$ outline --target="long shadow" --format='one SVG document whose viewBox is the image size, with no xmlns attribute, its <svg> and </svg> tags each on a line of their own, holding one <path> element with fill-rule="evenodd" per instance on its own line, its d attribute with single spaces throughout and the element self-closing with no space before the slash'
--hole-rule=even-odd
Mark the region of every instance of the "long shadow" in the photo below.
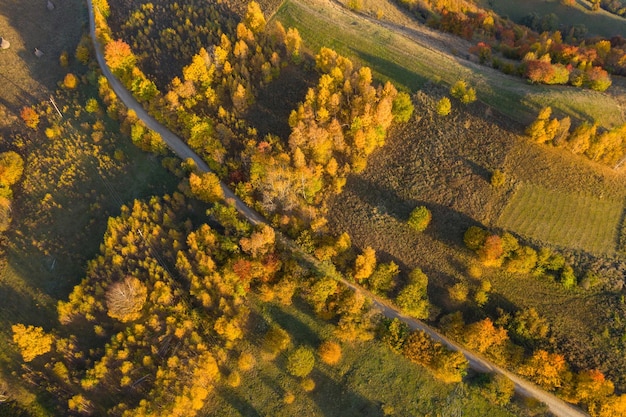
<svg viewBox="0 0 626 417">
<path fill-rule="evenodd" d="M 286 141 L 291 131 L 288 121 L 291 111 L 296 109 L 299 103 L 304 100 L 307 90 L 315 85 L 317 74 L 312 71 L 302 71 L 299 67 L 289 66 L 282 70 L 279 77 L 264 88 L 260 90 L 253 105 L 247 110 L 246 118 L 256 127 L 260 137 L 270 134 L 276 135 Z"/>
<path fill-rule="evenodd" d="M 87 14 L 85 5 L 78 1 L 53 1 L 56 7 L 50 11 L 46 8 L 46 1 L 32 2 L 28 1 L 0 0 L 1 19 L 8 21 L 7 26 L 3 25 L 1 35 L 11 43 L 11 47 L 0 54 L 0 72 L 3 76 L 3 87 L 0 91 L 0 96 L 14 106 L 22 107 L 24 98 L 33 104 L 37 101 L 47 98 L 68 70 L 59 65 L 59 55 L 66 50 L 71 56 L 86 26 Z M 34 53 L 36 47 L 44 53 L 39 59 Z M 21 94 L 23 99 L 18 99 Z"/>
<path fill-rule="evenodd" d="M 220 396 L 222 397 L 229 403 L 237 410 L 239 411 L 240 415 L 248 417 L 261 417 L 257 410 L 253 407 L 251 403 L 236 392 L 232 389 L 226 387 L 222 385 L 217 390 Z"/>
<path fill-rule="evenodd" d="M 321 340 L 317 333 L 301 320 L 278 306 L 269 304 L 267 307 L 266 311 L 273 320 L 293 337 L 295 345 L 303 343 L 313 346 L 318 346 L 321 342 Z M 299 309 L 307 308 L 298 302 L 298 301 L 294 300 L 294 304 Z"/>
<path fill-rule="evenodd" d="M 316 369 L 312 372 L 310 376 L 316 383 L 316 387 L 312 394 L 312 397 L 322 412 L 325 417 L 344 417 L 348 416 L 361 417 L 372 417 L 383 416 L 380 404 L 370 400 L 352 390 L 346 389 L 346 386 L 339 383 L 322 372 Z"/>
<path fill-rule="evenodd" d="M 374 70 L 390 79 L 400 82 L 412 91 L 420 90 L 429 80 L 426 78 L 412 71 L 389 60 L 368 53 L 360 49 L 350 48 L 359 58 L 367 63 Z"/>
<path fill-rule="evenodd" d="M 374 182 L 361 176 L 350 176 L 345 188 L 352 191 L 364 203 L 373 209 L 383 210 L 400 222 L 406 222 L 412 210 L 418 206 L 424 206 L 432 212 L 432 221 L 424 233 L 435 239 L 459 248 L 463 247 L 463 235 L 470 226 L 483 226 L 478 221 L 458 211 L 447 206 L 429 201 L 423 201 L 415 199 L 406 199 L 402 197 L 394 190 L 383 184 Z"/>
<path fill-rule="evenodd" d="M 5 329 L 10 328 L 10 324 L 21 323 L 28 325 L 42 326 L 47 329 L 52 325 L 56 316 L 53 306 L 49 306 L 43 305 L 26 293 L 17 291 L 12 287 L 4 283 L 0 283 L 0 300 L 2 300 L 2 311 L 0 314 L 0 321 Z"/>
</svg>

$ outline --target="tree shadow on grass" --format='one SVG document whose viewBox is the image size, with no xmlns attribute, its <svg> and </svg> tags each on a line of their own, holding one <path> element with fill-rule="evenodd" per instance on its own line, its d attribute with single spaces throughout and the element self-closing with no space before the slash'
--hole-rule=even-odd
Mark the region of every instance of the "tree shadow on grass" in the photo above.
<svg viewBox="0 0 626 417">
<path fill-rule="evenodd" d="M 358 417 L 375 417 L 384 415 L 381 410 L 380 404 L 369 399 L 348 388 L 345 384 L 342 384 L 317 369 L 316 369 L 309 375 L 316 383 L 316 389 L 310 394 L 312 398 L 316 403 L 325 417 L 347 417 L 351 416 Z"/>
<path fill-rule="evenodd" d="M 4 91 L 0 90 L 0 95 L 15 107 L 21 107 L 26 104 L 17 96 L 21 95 L 32 104 L 40 100 L 47 98 L 47 94 L 55 89 L 57 84 L 68 70 L 59 64 L 59 57 L 63 50 L 72 55 L 87 23 L 87 13 L 85 5 L 80 2 L 54 1 L 56 8 L 51 11 L 47 10 L 45 1 L 32 2 L 28 1 L 0 0 L 0 9 L 3 13 L 0 22 L 5 21 L 7 26 L 2 25 L 0 36 L 4 37 L 11 43 L 11 47 L 0 54 L 0 71 L 4 76 Z M 44 52 L 39 59 L 34 53 L 35 47 Z M 39 100 L 32 100 L 35 96 Z"/>
<path fill-rule="evenodd" d="M 375 71 L 390 79 L 400 83 L 412 91 L 416 91 L 423 87 L 429 80 L 426 78 L 406 68 L 386 59 L 368 53 L 351 47 L 352 52 L 356 55 Z"/>
<path fill-rule="evenodd" d="M 294 345 L 305 344 L 316 348 L 321 342 L 319 335 L 308 325 L 294 315 L 289 313 L 279 306 L 268 303 L 266 311 L 273 320 L 273 321 L 290 334 Z M 299 310 L 306 308 L 306 306 L 301 305 L 299 301 L 293 300 Z M 314 314 L 311 312 L 307 312 L 307 314 Z"/>
<path fill-rule="evenodd" d="M 2 311 L 0 314 L 0 322 L 4 322 L 4 328 L 10 327 L 9 324 L 21 323 L 29 325 L 41 326 L 48 330 L 56 320 L 56 312 L 53 305 L 44 305 L 29 294 L 17 290 L 11 286 L 4 283 L 0 283 L 0 300 L 2 300 Z"/>
<path fill-rule="evenodd" d="M 217 393 L 223 398 L 234 408 L 239 412 L 241 416 L 252 417 L 261 417 L 261 415 L 253 406 L 250 401 L 244 398 L 240 395 L 234 390 L 229 388 L 222 385 L 217 389 Z"/>
<path fill-rule="evenodd" d="M 406 222 L 412 210 L 419 206 L 425 206 L 432 214 L 431 223 L 423 233 L 450 246 L 459 248 L 464 247 L 463 240 L 463 235 L 470 226 L 482 226 L 482 224 L 470 217 L 450 207 L 437 203 L 415 199 L 405 199 L 392 189 L 380 183 L 376 183 L 361 176 L 350 176 L 346 188 L 352 190 L 359 199 L 373 210 L 381 211 L 393 217 L 400 222 Z"/>
</svg>

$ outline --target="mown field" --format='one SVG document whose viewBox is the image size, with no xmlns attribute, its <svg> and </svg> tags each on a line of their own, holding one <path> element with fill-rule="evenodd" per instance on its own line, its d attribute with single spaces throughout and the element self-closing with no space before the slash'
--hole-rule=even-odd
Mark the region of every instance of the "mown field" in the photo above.
<svg viewBox="0 0 626 417">
<path fill-rule="evenodd" d="M 615 253 L 617 237 L 624 208 L 622 200 L 601 199 L 587 195 L 582 195 L 576 192 L 566 193 L 551 191 L 544 188 L 530 184 L 520 184 L 495 224 L 506 230 L 514 230 L 522 236 L 547 242 L 557 246 L 578 249 L 601 255 Z"/>
<path fill-rule="evenodd" d="M 582 0 L 576 0 L 572 6 L 563 5 L 561 0 L 528 0 L 524 1 L 508 0 L 477 0 L 478 5 L 484 8 L 491 9 L 502 16 L 507 16 L 518 23 L 524 17 L 531 13 L 535 13 L 541 18 L 546 15 L 553 13 L 557 15 L 559 25 L 567 26 L 578 25 L 584 25 L 588 30 L 588 35 L 592 36 L 596 35 L 610 38 L 620 33 L 622 34 L 626 33 L 626 19 L 610 13 L 602 9 L 595 11 L 590 10 L 591 2 Z"/>
<path fill-rule="evenodd" d="M 505 75 L 498 71 L 472 63 L 464 58 L 470 45 L 459 43 L 458 39 L 436 32 L 431 32 L 419 26 L 380 22 L 362 15 L 355 14 L 327 0 L 302 1 L 298 0 L 286 0 L 273 17 L 284 25 L 298 28 L 306 46 L 314 52 L 323 46 L 331 47 L 341 53 L 354 56 L 373 69 L 376 75 L 383 80 L 392 79 L 399 85 L 412 91 L 419 89 L 429 82 L 440 83 L 448 87 L 463 78 L 476 87 L 478 98 L 509 117 L 525 124 L 533 120 L 540 109 L 548 105 L 564 113 L 583 120 L 597 120 L 601 125 L 608 126 L 623 123 L 624 119 L 615 99 L 607 94 L 561 86 L 530 85 L 523 79 Z M 450 44 L 455 46 L 450 50 Z"/>
</svg>

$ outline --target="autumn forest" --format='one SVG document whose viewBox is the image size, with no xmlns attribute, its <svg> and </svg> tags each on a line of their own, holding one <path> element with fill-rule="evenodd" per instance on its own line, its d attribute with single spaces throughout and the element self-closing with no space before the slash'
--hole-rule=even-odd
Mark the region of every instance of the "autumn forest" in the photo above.
<svg viewBox="0 0 626 417">
<path fill-rule="evenodd" d="M 626 5 L 618 1 L 547 1 L 532 14 L 499 14 L 495 1 L 447 0 L 178 0 L 69 0 L 11 6 L 12 0 L 0 4 L 0 35 L 12 42 L 0 51 L 0 117 L 0 416 L 415 416 L 450 415 L 618 417 L 626 414 L 626 116 L 621 109 L 626 99 L 626 39 L 619 33 Z M 39 27 L 24 23 L 26 11 L 41 19 Z M 65 33 L 48 36 L 66 24 Z"/>
</svg>

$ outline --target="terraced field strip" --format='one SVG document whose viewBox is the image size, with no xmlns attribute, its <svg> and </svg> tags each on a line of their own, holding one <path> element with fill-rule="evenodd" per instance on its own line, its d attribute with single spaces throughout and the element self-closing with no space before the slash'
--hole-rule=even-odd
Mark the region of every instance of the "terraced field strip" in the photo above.
<svg viewBox="0 0 626 417">
<path fill-rule="evenodd" d="M 523 123 L 528 123 L 534 119 L 540 108 L 549 105 L 574 117 L 589 120 L 597 120 L 601 125 L 610 126 L 624 122 L 615 99 L 605 94 L 593 91 L 560 86 L 529 85 L 526 81 L 448 54 L 432 45 L 445 44 L 447 38 L 418 25 L 410 27 L 382 21 L 354 13 L 328 0 L 286 0 L 273 17 L 287 27 L 297 27 L 306 46 L 315 51 L 324 46 L 330 47 L 343 54 L 358 57 L 362 62 L 371 67 L 377 77 L 384 80 L 390 79 L 413 92 L 429 81 L 440 82 L 448 86 L 460 79 L 465 79 L 477 88 L 479 98 L 510 117 Z"/>
<path fill-rule="evenodd" d="M 587 195 L 551 191 L 539 186 L 530 184 L 525 184 L 520 186 L 505 208 L 497 221 L 498 226 L 523 236 L 570 248 L 583 249 L 596 254 L 609 254 L 615 252 L 617 237 L 624 208 L 624 202 L 620 200 L 602 199 Z"/>
</svg>

